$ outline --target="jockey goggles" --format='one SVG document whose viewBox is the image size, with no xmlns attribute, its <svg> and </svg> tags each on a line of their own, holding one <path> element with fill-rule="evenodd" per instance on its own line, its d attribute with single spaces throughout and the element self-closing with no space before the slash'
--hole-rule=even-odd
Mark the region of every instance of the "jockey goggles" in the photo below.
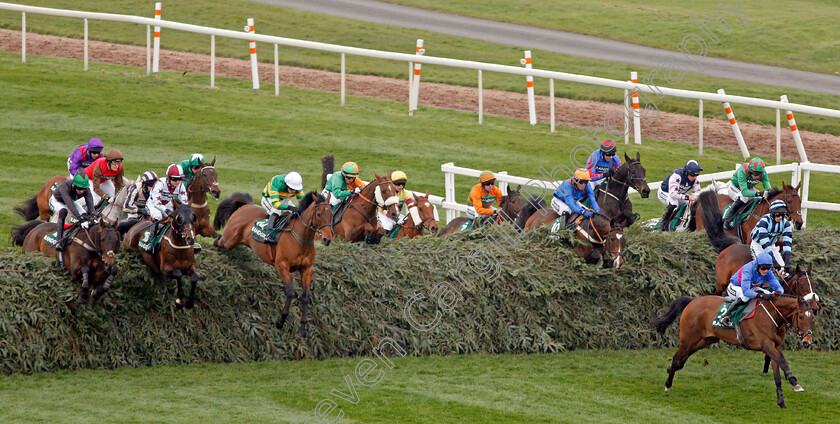
<svg viewBox="0 0 840 424">
<path fill-rule="evenodd" d="M 772 267 L 772 265 L 768 265 L 762 264 L 757 266 L 757 269 L 761 271 L 762 270 L 770 270 Z"/>
<path fill-rule="evenodd" d="M 785 217 L 787 214 L 787 212 L 771 212 L 771 216 L 774 218 L 781 217 Z"/>
<path fill-rule="evenodd" d="M 495 179 L 493 180 L 486 181 L 482 183 L 483 186 L 494 185 L 496 180 Z"/>
<path fill-rule="evenodd" d="M 588 183 L 587 182 L 586 180 L 579 179 L 577 178 L 573 178 L 573 182 L 576 184 Z"/>
</svg>

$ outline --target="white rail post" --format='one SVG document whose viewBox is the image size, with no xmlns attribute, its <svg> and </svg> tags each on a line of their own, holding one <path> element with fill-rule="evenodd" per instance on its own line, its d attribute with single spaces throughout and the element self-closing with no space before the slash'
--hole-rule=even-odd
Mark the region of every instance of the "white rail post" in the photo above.
<svg viewBox="0 0 840 424">
<path fill-rule="evenodd" d="M 454 174 L 448 172 L 444 172 L 445 180 L 445 184 L 444 201 L 447 203 L 455 203 L 455 195 Z M 450 208 L 446 208 L 446 215 L 447 223 L 458 216 L 458 212 Z M 453 161 L 448 163 L 444 164 L 444 166 L 454 166 Z"/>
<path fill-rule="evenodd" d="M 341 95 L 340 93 L 341 106 L 345 106 L 345 93 L 346 85 L 345 62 L 345 53 L 341 53 L 341 76 L 340 87 Z"/>
<path fill-rule="evenodd" d="M 412 91 L 412 95 L 410 99 L 410 114 L 411 114 L 418 109 L 419 88 L 421 76 L 421 72 L 422 64 L 418 62 L 415 62 L 413 72 Z M 423 39 L 417 39 L 415 55 L 422 56 L 425 52 Z"/>
<path fill-rule="evenodd" d="M 154 30 L 153 59 L 152 70 L 153 73 L 159 73 L 159 61 L 160 39 L 160 27 L 155 25 Z M 161 5 L 163 5 L 159 2 L 155 4 L 155 20 L 161 20 Z"/>
<path fill-rule="evenodd" d="M 725 112 L 732 128 L 736 139 L 740 148 L 742 155 L 744 159 L 749 159 L 749 151 L 746 145 L 730 105 L 729 102 L 722 102 Z M 724 89 L 719 89 L 717 94 L 725 95 Z"/>
<path fill-rule="evenodd" d="M 215 87 L 215 35 L 211 35 L 211 62 L 210 83 L 211 88 Z"/>
<path fill-rule="evenodd" d="M 550 115 L 551 115 L 550 122 L 550 133 L 555 133 L 555 107 L 554 78 L 549 79 L 550 83 Z"/>
<path fill-rule="evenodd" d="M 278 61 L 279 53 L 278 48 L 279 50 L 278 44 L 274 43 L 274 74 L 275 92 L 275 96 L 279 96 L 279 65 Z"/>
<path fill-rule="evenodd" d="M 408 98 L 409 112 L 409 116 L 413 116 L 413 112 L 411 108 L 413 95 L 413 80 L 414 66 L 413 62 L 409 62 L 408 83 Z"/>
<path fill-rule="evenodd" d="M 506 193 L 508 187 L 508 183 L 502 180 L 499 184 L 499 189 L 504 193 Z M 500 175 L 507 176 L 509 172 L 505 171 L 495 172 L 496 175 Z"/>
<path fill-rule="evenodd" d="M 803 222 L 802 229 L 806 228 L 807 220 L 807 209 L 806 205 L 808 201 L 809 197 L 810 173 L 811 171 L 805 168 L 803 178 L 803 184 L 801 198 L 801 214 Z"/>
<path fill-rule="evenodd" d="M 84 58 L 83 60 L 84 64 L 84 71 L 88 71 L 89 67 L 88 66 L 88 47 L 89 49 L 88 42 L 88 20 L 86 17 L 84 20 L 84 46 L 83 48 L 84 52 L 83 54 Z"/>
<path fill-rule="evenodd" d="M 528 75 L 526 78 L 527 94 L 529 114 L 529 124 L 533 126 L 537 123 L 535 107 L 533 76 Z M 531 51 L 527 50 L 524 53 L 524 58 L 520 60 L 520 63 L 524 65 L 526 69 L 532 69 L 532 64 Z"/>
<path fill-rule="evenodd" d="M 799 178 L 798 175 L 801 172 L 800 165 L 795 163 L 795 166 L 791 173 L 791 177 L 790 184 L 792 186 L 796 186 L 798 183 Z"/>
<path fill-rule="evenodd" d="M 483 87 L 482 74 L 482 70 L 479 69 L 478 72 L 478 123 L 483 125 Z"/>
<path fill-rule="evenodd" d="M 640 119 L 639 100 L 639 91 L 634 89 L 632 93 L 633 120 L 634 138 L 634 143 L 638 145 L 642 144 L 641 131 Z M 631 83 L 638 85 L 637 72 L 631 72 Z"/>
<path fill-rule="evenodd" d="M 786 115 L 800 158 L 800 162 L 809 162 L 802 141 L 799 131 L 793 116 L 792 111 L 786 110 Z M 785 103 L 789 103 L 786 95 L 781 95 L 781 101 Z"/>
<path fill-rule="evenodd" d="M 146 27 L 147 31 L 146 38 L 146 51 L 147 75 L 151 74 L 152 65 L 151 64 L 151 26 L 147 25 Z"/>
<path fill-rule="evenodd" d="M 254 40 L 249 40 L 250 56 L 252 79 L 252 85 L 253 89 L 258 90 L 260 87 L 259 82 L 258 65 L 257 60 L 256 45 Z M 245 31 L 252 35 L 255 34 L 254 25 L 254 18 L 248 18 L 246 28 L 245 26 Z"/>
<path fill-rule="evenodd" d="M 698 155 L 701 156 L 703 155 L 704 139 L 703 133 L 704 129 L 703 106 L 703 100 L 699 98 L 699 110 L 698 114 L 699 118 L 699 130 L 698 151 Z"/>
<path fill-rule="evenodd" d="M 26 64 L 26 13 L 22 11 L 22 19 L 21 42 L 21 57 L 22 63 Z"/>
<path fill-rule="evenodd" d="M 630 124 L 631 126 L 630 117 L 630 112 L 629 114 L 630 109 L 629 90 L 624 88 L 624 108 L 625 106 L 624 115 L 624 125 L 625 123 L 624 130 L 625 130 L 624 134 L 625 144 L 629 144 L 630 132 Z"/>
<path fill-rule="evenodd" d="M 780 110 L 775 108 L 776 126 L 776 165 L 780 165 L 781 159 L 781 140 L 780 117 Z"/>
</svg>

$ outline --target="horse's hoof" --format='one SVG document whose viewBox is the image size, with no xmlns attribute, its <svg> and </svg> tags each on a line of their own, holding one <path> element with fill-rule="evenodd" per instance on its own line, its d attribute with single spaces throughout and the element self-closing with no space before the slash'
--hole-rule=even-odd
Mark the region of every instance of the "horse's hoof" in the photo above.
<svg viewBox="0 0 840 424">
<path fill-rule="evenodd" d="M 184 307 L 184 303 L 181 298 L 176 298 L 175 304 L 176 302 L 176 308 L 179 310 L 183 308 Z"/>
<path fill-rule="evenodd" d="M 778 404 L 780 408 L 785 409 L 787 408 L 785 403 L 783 402 L 782 402 Z"/>
<path fill-rule="evenodd" d="M 800 384 L 796 384 L 793 388 L 794 392 L 803 392 L 804 390 L 804 389 Z"/>
<path fill-rule="evenodd" d="M 285 317 L 281 316 L 275 321 L 275 327 L 279 330 L 281 330 L 284 325 L 285 321 Z"/>
<path fill-rule="evenodd" d="M 665 390 L 667 392 L 671 389 L 668 387 L 666 387 Z"/>
<path fill-rule="evenodd" d="M 186 301 L 185 306 L 185 308 L 188 309 L 192 309 L 194 306 L 194 299 L 190 298 Z"/>
<path fill-rule="evenodd" d="M 301 327 L 298 331 L 298 336 L 301 338 L 306 338 L 308 333 L 305 327 L 301 326 Z"/>
</svg>

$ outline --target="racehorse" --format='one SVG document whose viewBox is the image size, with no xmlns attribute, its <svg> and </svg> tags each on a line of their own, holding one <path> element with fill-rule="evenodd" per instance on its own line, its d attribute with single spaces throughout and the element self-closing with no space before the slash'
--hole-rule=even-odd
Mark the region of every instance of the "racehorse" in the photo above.
<svg viewBox="0 0 840 424">
<path fill-rule="evenodd" d="M 801 199 L 798 193 L 801 184 L 794 187 L 783 182 L 782 189 L 775 188 L 769 191 L 766 199 L 760 200 L 758 204 L 747 219 L 742 222 L 740 227 L 741 241 L 749 246 L 752 240 L 750 233 L 760 218 L 769 212 L 769 205 L 775 200 L 783 200 L 788 210 L 788 217 L 791 221 L 795 230 L 800 230 L 803 224 L 801 213 Z M 727 195 L 717 194 L 718 206 L 718 210 L 722 213 L 727 204 L 734 203 Z M 697 204 L 696 217 L 703 216 L 702 208 L 703 204 Z M 696 220 L 697 229 L 703 228 L 704 223 L 700 220 Z M 727 229 L 726 231 L 732 234 L 736 231 Z"/>
<path fill-rule="evenodd" d="M 216 160 L 215 156 L 210 163 L 199 162 L 199 170 L 195 173 L 195 177 L 187 189 L 189 201 L 189 205 L 196 217 L 195 226 L 196 233 L 204 236 L 217 238 L 219 235 L 214 229 L 211 224 L 210 215 L 211 210 L 208 205 L 207 198 L 208 191 L 214 198 L 218 200 L 221 192 L 218 181 L 218 174 L 214 167 Z"/>
<path fill-rule="evenodd" d="M 777 403 L 782 409 L 786 407 L 781 386 L 780 367 L 784 370 L 785 377 L 797 392 L 804 390 L 798 383 L 782 353 L 781 348 L 785 333 L 783 329 L 790 327 L 795 328 L 801 345 L 806 348 L 812 343 L 811 328 L 815 310 L 803 298 L 792 295 L 774 295 L 771 301 L 759 301 L 753 318 L 741 321 L 740 326 L 743 335 L 745 347 L 751 350 L 761 351 L 772 360 L 777 397 Z M 675 372 L 682 369 L 686 361 L 693 353 L 721 340 L 734 345 L 740 345 L 735 329 L 713 327 L 713 322 L 724 301 L 720 296 L 705 296 L 694 298 L 683 296 L 672 302 L 667 313 L 657 320 L 655 328 L 662 335 L 667 328 L 678 316 L 682 315 L 680 322 L 680 344 L 667 371 L 666 390 L 670 390 Z"/>
<path fill-rule="evenodd" d="M 603 256 L 603 268 L 619 268 L 624 264 L 623 252 L 626 242 L 626 238 L 623 232 L 623 228 L 616 223 L 616 218 L 611 219 L 599 213 L 595 213 L 592 217 L 587 218 L 582 215 L 574 214 L 569 217 L 569 223 L 572 223 L 576 238 L 584 242 L 575 246 L 576 253 L 588 263 L 597 264 Z M 525 224 L 525 229 L 532 230 L 542 225 L 551 226 L 561 216 L 551 208 L 542 208 L 532 214 Z"/>
<path fill-rule="evenodd" d="M 526 207 L 527 200 L 521 194 L 521 185 L 515 190 L 511 190 L 508 185 L 506 192 L 499 204 L 499 211 L 496 223 L 501 222 L 516 222 L 518 215 L 522 209 Z M 457 217 L 447 223 L 443 230 L 437 236 L 442 236 L 454 233 L 465 223 L 471 219 L 467 217 Z M 480 217 L 475 219 L 482 219 Z"/>
<path fill-rule="evenodd" d="M 333 224 L 332 231 L 335 235 L 352 242 L 357 242 L 365 239 L 364 227 L 367 223 L 371 227 L 376 228 L 378 224 L 376 216 L 378 206 L 388 210 L 391 220 L 397 221 L 399 213 L 396 208 L 398 202 L 396 188 L 388 177 L 375 175 L 375 178 L 358 193 L 352 195 L 344 202 L 348 204 L 341 206 L 346 209 L 339 222 Z"/>
<path fill-rule="evenodd" d="M 23 217 L 27 222 L 36 218 L 45 221 L 50 221 L 52 213 L 49 206 L 49 201 L 53 194 L 52 189 L 53 185 L 62 183 L 71 177 L 65 176 L 54 176 L 45 183 L 36 195 L 20 204 L 15 207 L 14 211 Z M 127 195 L 127 188 L 131 181 L 125 180 L 123 187 L 119 192 L 115 194 L 114 199 L 101 211 L 101 216 L 113 224 L 120 220 L 125 215 L 122 211 L 122 205 Z"/>
<path fill-rule="evenodd" d="M 64 247 L 63 254 L 63 265 L 74 280 L 81 279 L 82 283 L 79 299 L 80 303 L 86 303 L 90 296 L 90 285 L 99 286 L 92 295 L 95 301 L 111 288 L 112 280 L 119 270 L 115 263 L 115 255 L 119 252 L 121 239 L 120 235 L 113 224 L 104 219 L 100 219 L 87 229 L 82 228 L 75 236 L 72 242 Z M 47 255 L 59 257 L 58 252 L 43 239 L 45 235 L 57 231 L 57 224 L 38 220 L 28 222 L 13 229 L 13 242 L 22 247 L 23 252 L 38 251 Z"/>
<path fill-rule="evenodd" d="M 161 226 L 170 220 L 172 225 L 162 234 L 160 245 L 156 252 L 152 254 L 138 249 L 138 244 L 143 237 L 145 232 L 154 224 L 150 221 L 129 220 L 126 225 L 131 225 L 124 238 L 125 246 L 139 251 L 145 262 L 155 273 L 167 279 L 173 279 L 177 282 L 176 305 L 178 309 L 185 307 L 190 310 L 194 305 L 196 284 L 200 277 L 196 271 L 194 251 L 195 235 L 193 227 L 195 216 L 188 205 L 179 203 L 177 199 L 173 199 L 175 212 L 173 216 L 160 222 Z M 184 302 L 184 291 L 182 285 L 182 276 L 189 276 L 191 284 L 189 298 Z"/>
<path fill-rule="evenodd" d="M 632 187 L 644 198 L 648 198 L 650 193 L 646 178 L 646 171 L 640 162 L 640 155 L 637 151 L 636 160 L 632 159 L 625 154 L 625 161 L 616 171 L 614 175 L 596 189 L 596 200 L 601 208 L 601 212 L 609 218 L 616 220 L 616 224 L 626 228 L 631 225 L 640 217 L 632 212 L 632 204 L 628 197 L 628 189 Z"/>
<path fill-rule="evenodd" d="M 290 272 L 299 271 L 303 291 L 300 304 L 301 312 L 301 325 L 298 331 L 299 338 L 307 337 L 308 307 L 311 300 L 311 289 L 313 266 L 315 255 L 314 239 L 319 235 L 323 244 L 328 245 L 333 237 L 331 224 L 333 212 L 328 199 L 314 192 L 308 192 L 299 204 L 299 211 L 290 218 L 276 244 L 269 244 L 258 242 L 253 239 L 251 230 L 255 221 L 268 218 L 264 208 L 254 204 L 251 196 L 246 193 L 233 193 L 218 205 L 214 225 L 217 230 L 225 226 L 222 236 L 214 241 L 215 246 L 231 249 L 241 244 L 247 245 L 265 262 L 274 266 L 284 284 L 286 297 L 285 305 L 275 323 L 277 330 L 282 328 L 288 315 L 291 302 L 296 296 Z"/>
<path fill-rule="evenodd" d="M 428 200 L 429 190 L 427 189 L 425 196 L 414 193 L 412 194 L 414 202 L 408 209 L 410 221 L 414 225 L 410 225 L 408 219 L 399 229 L 395 237 L 397 239 L 405 237 L 412 238 L 423 235 L 424 229 L 428 229 L 431 234 L 437 234 L 439 229 L 438 224 L 438 215 L 436 209 Z"/>
</svg>

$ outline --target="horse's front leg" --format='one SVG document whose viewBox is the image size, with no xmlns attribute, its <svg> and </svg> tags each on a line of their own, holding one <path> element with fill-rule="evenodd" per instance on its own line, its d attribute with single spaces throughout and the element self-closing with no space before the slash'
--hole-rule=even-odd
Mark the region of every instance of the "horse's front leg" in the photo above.
<svg viewBox="0 0 840 424">
<path fill-rule="evenodd" d="M 176 307 L 179 309 L 183 308 L 184 304 L 184 293 L 181 280 L 182 276 L 182 272 L 178 269 L 172 270 L 172 277 L 176 282 L 177 286 L 176 293 Z"/>
<path fill-rule="evenodd" d="M 774 378 L 778 373 L 779 366 L 784 372 L 785 379 L 787 379 L 793 387 L 794 392 L 800 392 L 805 390 L 798 383 L 782 353 L 781 348 L 773 343 L 768 341 L 762 346 L 762 350 L 766 355 L 770 357 L 773 362 L 774 370 Z M 777 386 L 777 393 L 780 397 L 778 403 L 780 407 L 785 408 L 783 396 L 781 394 L 781 383 L 779 379 Z"/>
<path fill-rule="evenodd" d="M 308 333 L 308 307 L 311 300 L 311 291 L 312 271 L 313 273 L 312 264 L 300 270 L 302 290 L 302 296 L 300 305 L 301 309 L 301 325 L 298 332 L 299 337 L 306 338 Z"/>
<path fill-rule="evenodd" d="M 280 316 L 276 320 L 275 325 L 278 330 L 282 328 L 288 315 L 291 302 L 296 296 L 290 272 L 288 263 L 277 261 L 275 263 L 275 267 L 281 280 L 284 284 L 286 298 L 284 307 L 281 312 Z"/>
<path fill-rule="evenodd" d="M 90 296 L 90 287 L 89 283 L 90 275 L 90 268 L 86 265 L 82 265 L 81 268 L 82 283 L 80 297 L 79 302 L 84 305 L 88 300 Z"/>
<path fill-rule="evenodd" d="M 97 300 L 108 291 L 109 291 L 112 285 L 112 281 L 114 276 L 118 273 L 119 269 L 115 264 L 108 271 L 108 275 L 103 283 L 101 287 L 96 290 L 93 295 L 93 299 Z"/>
<path fill-rule="evenodd" d="M 191 309 L 194 307 L 195 297 L 195 293 L 197 282 L 200 277 L 193 267 L 190 276 L 190 284 L 191 284 L 189 297 L 186 302 L 185 306 L 187 309 Z"/>
<path fill-rule="evenodd" d="M 786 408 L 784 398 L 784 394 L 782 388 L 782 381 L 780 373 L 780 369 L 778 362 L 772 361 L 773 372 L 776 389 L 777 397 L 777 404 L 782 408 Z M 769 358 L 769 356 L 766 357 Z"/>
</svg>

